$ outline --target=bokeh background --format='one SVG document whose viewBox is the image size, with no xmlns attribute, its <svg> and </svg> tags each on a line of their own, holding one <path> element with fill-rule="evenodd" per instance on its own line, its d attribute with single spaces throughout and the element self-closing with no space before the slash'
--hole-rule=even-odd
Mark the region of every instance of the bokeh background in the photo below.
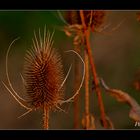
<svg viewBox="0 0 140 140">
<path fill-rule="evenodd" d="M 24 62 L 24 58 L 26 51 L 31 48 L 34 29 L 36 32 L 40 28 L 43 33 L 45 24 L 50 33 L 55 30 L 54 38 L 54 46 L 59 52 L 61 54 L 64 67 L 65 75 L 70 65 L 70 64 L 74 64 L 75 59 L 79 59 L 75 57 L 75 55 L 63 52 L 70 49 L 74 49 L 72 42 L 72 38 L 67 37 L 61 29 L 66 25 L 62 19 L 59 15 L 57 11 L 0 11 L 0 129 L 42 129 L 43 122 L 42 118 L 43 116 L 41 110 L 34 111 L 19 119 L 18 120 L 18 116 L 22 115 L 26 110 L 21 107 L 13 98 L 5 88 L 2 83 L 3 80 L 6 84 L 5 62 L 5 58 L 7 49 L 10 44 L 15 38 L 20 37 L 20 39 L 13 45 L 9 55 L 9 62 L 8 66 L 10 75 L 9 75 L 14 88 L 22 97 L 25 97 L 25 90 L 19 73 L 23 73 Z M 140 103 L 140 91 L 136 90 L 133 84 L 135 78 L 134 76 L 136 72 L 140 66 L 140 23 L 137 19 L 136 13 L 139 11 L 106 11 L 106 18 L 104 22 L 103 26 L 108 26 L 101 32 L 92 33 L 91 38 L 91 44 L 92 48 L 97 71 L 98 75 L 103 78 L 110 87 L 122 90 L 127 92 Z M 103 91 L 102 94 L 105 107 L 105 111 L 112 121 L 116 129 L 137 129 L 140 127 L 135 127 L 135 122 L 130 119 L 128 114 L 130 109 L 127 105 L 122 103 L 118 102 Z M 61 112 L 50 112 L 50 129 L 74 129 L 73 112 L 73 103 L 70 103 L 61 108 L 66 108 L 67 113 Z M 100 114 L 97 99 L 97 97 L 92 90 L 90 93 L 90 112 L 95 116 L 96 124 L 98 129 L 102 129 L 99 119 L 100 119 Z M 74 84 L 74 66 L 65 85 L 66 86 L 65 95 L 66 98 L 72 96 L 75 92 L 73 88 Z M 84 112 L 84 86 L 83 86 L 80 93 L 80 120 L 79 118 L 80 125 Z M 82 73 L 83 67 L 81 65 L 81 71 L 80 76 Z M 119 28 L 113 31 L 111 30 L 117 27 Z M 79 128 L 82 129 L 82 124 Z M 63 13 L 67 11 L 61 11 Z"/>
</svg>

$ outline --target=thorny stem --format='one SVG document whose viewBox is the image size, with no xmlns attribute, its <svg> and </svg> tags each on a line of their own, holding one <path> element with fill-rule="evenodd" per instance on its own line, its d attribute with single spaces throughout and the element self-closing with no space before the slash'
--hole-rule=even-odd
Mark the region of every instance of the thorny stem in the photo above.
<svg viewBox="0 0 140 140">
<path fill-rule="evenodd" d="M 80 15 L 82 24 L 84 28 L 84 31 L 86 43 L 86 47 L 90 63 L 92 72 L 94 79 L 95 85 L 95 89 L 98 97 L 98 101 L 101 114 L 101 120 L 102 118 L 104 128 L 107 128 L 107 122 L 105 116 L 106 116 L 105 113 L 104 107 L 102 99 L 101 92 L 99 86 L 99 81 L 97 75 L 95 66 L 93 58 L 91 49 L 90 44 L 89 37 L 90 39 L 90 30 L 86 28 L 88 27 L 86 26 L 85 22 L 83 10 L 80 10 Z"/>
<path fill-rule="evenodd" d="M 78 93 L 74 99 L 74 128 L 77 129 L 79 128 L 79 113 L 80 115 L 79 108 L 79 95 Z M 80 69 L 80 64 L 78 60 L 76 58 L 75 63 L 75 75 L 74 86 L 75 90 L 79 87 L 80 79 L 80 74 L 79 74 L 81 70 Z M 79 53 L 80 53 L 80 51 L 79 46 L 75 46 L 75 51 Z"/>
<path fill-rule="evenodd" d="M 89 118 L 89 65 L 88 67 L 89 64 L 87 52 L 85 51 L 84 55 L 85 57 L 85 129 L 88 129 L 90 125 Z"/>
<path fill-rule="evenodd" d="M 44 102 L 44 129 L 49 129 L 49 110 Z"/>
</svg>

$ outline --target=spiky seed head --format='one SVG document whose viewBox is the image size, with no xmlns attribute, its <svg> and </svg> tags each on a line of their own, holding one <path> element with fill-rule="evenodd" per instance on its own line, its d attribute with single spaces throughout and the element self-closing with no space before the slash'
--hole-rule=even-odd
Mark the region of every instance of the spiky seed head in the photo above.
<svg viewBox="0 0 140 140">
<path fill-rule="evenodd" d="M 80 25 L 81 24 L 81 20 L 79 11 L 67 11 L 65 15 L 65 20 L 71 25 L 75 24 L 79 24 Z"/>
<path fill-rule="evenodd" d="M 25 57 L 25 72 L 24 70 L 25 75 L 25 79 L 26 85 L 25 84 L 27 96 L 29 100 L 30 105 L 32 105 L 35 109 L 43 107 L 44 103 L 49 108 L 54 108 L 58 101 L 59 100 L 63 98 L 63 94 L 64 88 L 59 89 L 64 79 L 63 72 L 63 68 L 61 58 L 57 51 L 53 48 L 52 47 L 53 44 L 52 37 L 48 31 L 47 36 L 46 35 L 46 31 L 44 32 L 44 36 L 43 40 L 42 38 L 39 30 L 39 35 L 37 38 L 36 33 L 33 42 L 33 47 L 27 53 Z"/>
<path fill-rule="evenodd" d="M 87 10 L 83 11 L 84 13 L 85 22 L 88 27 L 90 21 L 91 13 L 92 11 L 92 21 L 90 27 L 93 28 L 97 28 L 104 22 L 105 12 L 106 11 L 100 10 Z M 66 11 L 66 15 L 65 18 L 68 23 L 72 25 L 73 24 L 80 24 L 80 25 L 82 24 L 80 16 L 80 12 L 78 11 L 68 11 L 67 13 Z"/>
</svg>

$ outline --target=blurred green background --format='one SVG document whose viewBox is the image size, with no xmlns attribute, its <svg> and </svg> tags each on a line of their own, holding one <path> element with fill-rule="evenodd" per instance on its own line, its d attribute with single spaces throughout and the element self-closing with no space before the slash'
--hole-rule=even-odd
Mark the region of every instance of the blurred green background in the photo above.
<svg viewBox="0 0 140 140">
<path fill-rule="evenodd" d="M 74 64 L 75 59 L 79 59 L 72 54 L 66 54 L 64 51 L 71 49 L 75 49 L 72 43 L 72 38 L 67 37 L 61 29 L 65 24 L 59 16 L 57 11 L 34 11 L 0 11 L 0 129 L 42 129 L 43 122 L 42 117 L 42 111 L 37 110 L 30 113 L 22 118 L 18 119 L 18 116 L 22 115 L 25 111 L 13 98 L 5 88 L 2 83 L 2 81 L 6 82 L 5 63 L 5 58 L 7 49 L 10 44 L 15 38 L 20 37 L 20 39 L 13 45 L 9 55 L 9 66 L 10 78 L 12 82 L 13 86 L 18 93 L 23 97 L 25 96 L 25 92 L 20 75 L 23 71 L 24 63 L 24 58 L 26 51 L 31 47 L 34 29 L 37 32 L 40 27 L 42 33 L 45 25 L 50 32 L 53 32 L 55 29 L 54 40 L 54 46 L 59 52 L 61 54 L 64 67 L 64 73 L 66 74 L 71 63 Z M 106 15 L 106 19 L 103 26 L 109 25 L 102 32 L 98 33 L 92 33 L 91 38 L 91 44 L 92 48 L 97 71 L 98 75 L 103 78 L 110 87 L 122 90 L 127 92 L 133 97 L 140 103 L 140 91 L 136 91 L 133 85 L 134 76 L 135 72 L 139 69 L 140 65 L 140 24 L 137 20 L 136 13 L 137 11 L 107 11 Z M 122 103 L 118 102 L 103 91 L 102 93 L 106 112 L 112 121 L 116 129 L 139 129 L 139 127 L 135 127 L 135 122 L 130 119 L 128 114 L 130 109 L 127 105 Z M 74 129 L 73 112 L 73 103 L 70 103 L 66 105 L 67 107 L 67 113 L 61 112 L 51 112 L 50 117 L 50 129 Z M 99 122 L 100 114 L 97 99 L 97 97 L 94 92 L 90 91 L 90 111 L 94 116 L 96 120 L 96 124 L 98 129 L 103 129 Z M 65 97 L 67 98 L 73 95 L 75 91 L 73 89 L 74 83 L 74 66 L 66 83 Z M 81 104 L 80 109 L 80 124 L 84 113 L 84 86 L 83 86 L 80 93 L 80 100 Z M 109 33 L 113 28 L 117 27 L 121 22 L 122 24 L 118 28 L 109 34 Z M 81 73 L 83 68 L 81 67 Z M 79 127 L 82 129 L 82 126 Z"/>
</svg>

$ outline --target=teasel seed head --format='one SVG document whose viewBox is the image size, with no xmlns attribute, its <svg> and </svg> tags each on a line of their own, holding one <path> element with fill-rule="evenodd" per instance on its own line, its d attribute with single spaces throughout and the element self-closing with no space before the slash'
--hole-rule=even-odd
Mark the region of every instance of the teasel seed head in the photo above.
<svg viewBox="0 0 140 140">
<path fill-rule="evenodd" d="M 46 30 L 44 30 L 44 36 L 42 40 L 42 38 L 39 29 L 39 34 L 37 38 L 36 34 L 34 34 L 33 45 L 32 49 L 30 49 L 27 53 L 25 57 L 25 68 L 24 66 L 25 81 L 26 85 L 25 86 L 29 104 L 32 106 L 36 109 L 38 108 L 42 108 L 44 104 L 46 104 L 47 108 L 52 109 L 59 102 L 57 101 L 63 98 L 63 96 L 64 88 L 59 89 L 64 79 L 63 70 L 63 68 L 61 58 L 57 51 L 53 48 L 52 47 L 53 43 L 52 39 L 53 33 L 51 36 L 49 32 L 48 32 L 46 37 Z"/>
<path fill-rule="evenodd" d="M 65 15 L 65 20 L 71 25 L 75 24 L 79 24 L 80 25 L 81 24 L 81 20 L 80 16 L 79 11 L 67 11 Z"/>
<path fill-rule="evenodd" d="M 92 20 L 90 26 L 92 28 L 97 28 L 104 22 L 105 12 L 106 11 L 100 10 L 85 10 L 84 13 L 85 22 L 87 26 L 89 25 L 91 17 L 91 13 L 92 15 Z M 81 25 L 82 23 L 81 24 L 80 12 L 78 11 L 68 11 L 67 13 L 66 11 L 65 19 L 70 25 L 74 24 L 78 24 Z"/>
</svg>

